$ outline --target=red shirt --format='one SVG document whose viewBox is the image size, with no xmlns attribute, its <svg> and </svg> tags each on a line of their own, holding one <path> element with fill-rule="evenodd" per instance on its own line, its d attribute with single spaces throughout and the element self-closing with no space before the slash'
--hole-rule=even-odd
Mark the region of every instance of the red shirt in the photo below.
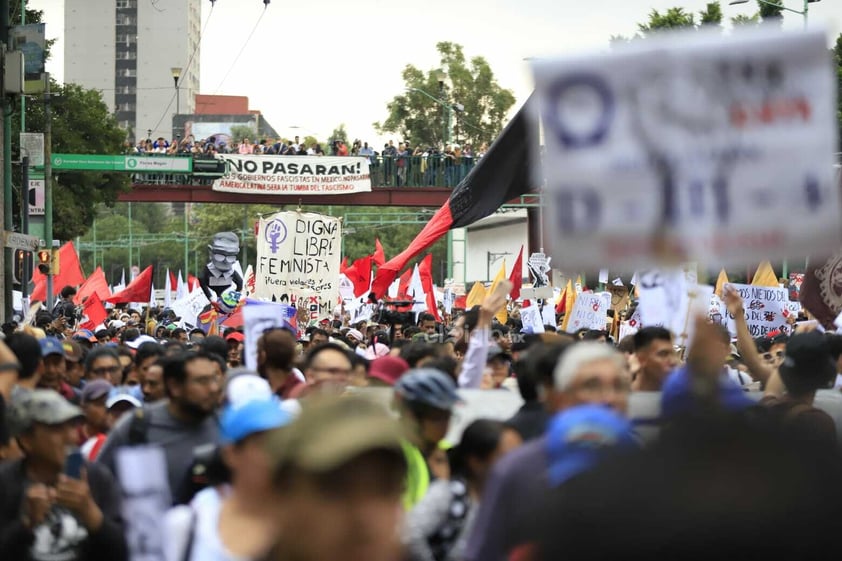
<svg viewBox="0 0 842 561">
<path fill-rule="evenodd" d="M 283 400 L 297 397 L 301 390 L 294 392 L 298 386 L 306 385 L 294 373 L 290 372 L 283 383 L 278 388 L 274 393 Z"/>
</svg>

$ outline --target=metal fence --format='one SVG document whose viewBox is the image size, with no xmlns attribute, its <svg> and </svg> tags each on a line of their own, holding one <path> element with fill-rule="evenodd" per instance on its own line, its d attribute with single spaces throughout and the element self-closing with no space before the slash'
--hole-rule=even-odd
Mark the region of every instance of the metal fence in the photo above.
<svg viewBox="0 0 842 561">
<path fill-rule="evenodd" d="M 476 163 L 475 158 L 470 156 L 454 157 L 446 155 L 404 156 L 370 156 L 370 167 L 371 183 L 373 187 L 454 187 L 466 176 Z M 189 174 L 185 173 L 140 173 L 132 175 L 132 182 L 136 184 L 155 185 L 211 185 L 214 180 L 222 176 L 225 170 L 225 163 L 219 159 L 197 156 L 193 158 L 193 172 Z M 155 154 L 144 157 L 156 157 Z"/>
</svg>

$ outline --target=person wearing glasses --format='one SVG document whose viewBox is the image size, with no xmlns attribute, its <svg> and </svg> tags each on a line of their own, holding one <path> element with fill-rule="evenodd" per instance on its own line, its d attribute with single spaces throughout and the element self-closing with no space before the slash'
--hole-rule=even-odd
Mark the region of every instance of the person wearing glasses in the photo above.
<svg viewBox="0 0 842 561">
<path fill-rule="evenodd" d="M 115 462 L 116 453 L 121 447 L 146 444 L 154 444 L 163 448 L 167 463 L 167 472 L 171 493 L 174 498 L 184 497 L 184 490 L 194 483 L 190 478 L 189 469 L 194 461 L 196 448 L 219 444 L 219 426 L 215 415 L 220 399 L 224 362 L 220 356 L 202 351 L 187 351 L 163 359 L 163 381 L 167 399 L 144 406 L 142 414 L 124 415 L 113 428 L 100 452 L 97 462 L 102 463 L 116 475 Z"/>
<path fill-rule="evenodd" d="M 221 298 L 224 291 L 235 285 L 237 291 L 241 291 L 243 287 L 243 279 L 235 268 L 240 250 L 240 244 L 238 236 L 232 232 L 220 232 L 215 234 L 211 245 L 208 246 L 209 252 L 209 260 L 199 276 L 199 283 L 206 297 L 212 302 Z"/>
<path fill-rule="evenodd" d="M 85 378 L 87 382 L 97 379 L 102 379 L 113 385 L 120 385 L 122 378 L 123 367 L 120 361 L 118 354 L 113 347 L 97 347 L 89 352 L 85 359 Z"/>
</svg>

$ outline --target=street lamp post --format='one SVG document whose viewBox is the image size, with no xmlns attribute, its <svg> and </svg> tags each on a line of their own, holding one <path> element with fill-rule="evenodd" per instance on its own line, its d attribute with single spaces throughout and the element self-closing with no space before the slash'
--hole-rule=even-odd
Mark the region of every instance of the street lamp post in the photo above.
<svg viewBox="0 0 842 561">
<path fill-rule="evenodd" d="M 175 89 L 176 95 L 176 116 L 180 115 L 180 97 L 179 80 L 181 75 L 182 69 L 181 67 L 172 67 L 171 72 L 174 82 Z"/>
<path fill-rule="evenodd" d="M 809 4 L 820 1 L 821 0 L 803 0 L 803 10 L 796 10 L 777 3 L 766 0 L 758 0 L 760 3 L 794 13 L 801 15 L 803 18 L 805 28 L 806 28 L 808 21 Z M 749 0 L 731 0 L 728 5 L 735 5 L 748 3 Z"/>
<path fill-rule="evenodd" d="M 425 96 L 436 103 L 442 106 L 445 110 L 443 145 L 443 154 L 444 148 L 450 141 L 450 127 L 451 113 L 454 109 L 458 112 L 464 111 L 464 105 L 456 103 L 450 103 L 440 98 L 444 97 L 444 83 L 447 75 L 443 70 L 440 70 L 435 73 L 439 84 L 439 93 L 440 97 L 436 97 L 424 90 L 419 88 L 407 88 L 407 90 L 419 93 Z M 453 273 L 453 263 L 452 246 L 453 242 L 452 235 L 452 231 L 448 230 L 446 238 L 447 254 L 447 277 L 452 279 Z"/>
</svg>

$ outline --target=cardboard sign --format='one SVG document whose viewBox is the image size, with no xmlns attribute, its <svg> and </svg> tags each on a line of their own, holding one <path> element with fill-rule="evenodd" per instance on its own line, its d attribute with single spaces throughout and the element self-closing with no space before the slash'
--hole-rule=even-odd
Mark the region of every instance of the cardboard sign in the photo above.
<svg viewBox="0 0 842 561">
<path fill-rule="evenodd" d="M 241 311 L 243 318 L 244 334 L 245 338 L 244 345 L 244 356 L 246 369 L 257 371 L 257 342 L 266 330 L 277 328 L 288 327 L 294 324 L 292 320 L 295 316 L 296 312 L 295 308 L 285 304 L 269 302 L 262 302 L 251 300 L 247 300 Z"/>
<path fill-rule="evenodd" d="M 255 296 L 261 299 L 292 304 L 301 309 L 307 309 L 310 314 L 308 321 L 318 320 L 330 317 L 340 293 L 340 274 L 341 226 L 338 218 L 313 213 L 281 212 L 260 219 L 257 237 L 257 256 L 255 276 Z"/>
<path fill-rule="evenodd" d="M 524 328 L 529 330 L 533 333 L 544 333 L 544 323 L 542 318 L 541 311 L 535 303 L 521 310 L 521 321 Z"/>
<path fill-rule="evenodd" d="M 253 155 L 219 154 L 217 158 L 226 161 L 226 170 L 223 176 L 214 180 L 212 189 L 216 191 L 249 194 L 270 195 L 288 194 L 331 195 L 365 192 L 372 191 L 369 168 L 370 160 L 364 157 L 328 157 Z"/>
<path fill-rule="evenodd" d="M 731 284 L 742 296 L 747 324 L 752 337 L 759 337 L 766 336 L 769 332 L 778 330 L 785 334 L 790 334 L 791 328 L 786 319 L 790 315 L 789 306 L 788 290 L 784 288 L 777 288 L 738 284 Z M 733 317 L 729 316 L 729 331 L 736 333 Z"/>
<path fill-rule="evenodd" d="M 612 270 L 633 271 L 635 267 L 660 263 L 665 257 L 727 266 L 756 261 L 759 255 L 772 261 L 835 252 L 842 240 L 839 190 L 832 173 L 837 142 L 836 78 L 823 31 L 788 33 L 766 28 L 725 35 L 695 31 L 650 38 L 595 55 L 534 62 L 537 99 L 533 106 L 543 125 L 545 150 L 534 152 L 545 188 L 547 240 L 554 259 L 575 270 L 595 270 L 610 262 Z M 804 228 L 782 228 L 782 224 L 810 224 Z"/>
<path fill-rule="evenodd" d="M 574 333 L 580 329 L 587 329 L 604 330 L 606 327 L 606 319 L 608 307 L 606 300 L 602 295 L 591 293 L 582 293 L 577 298 L 571 313 L 571 317 L 567 325 L 567 332 Z"/>
</svg>

